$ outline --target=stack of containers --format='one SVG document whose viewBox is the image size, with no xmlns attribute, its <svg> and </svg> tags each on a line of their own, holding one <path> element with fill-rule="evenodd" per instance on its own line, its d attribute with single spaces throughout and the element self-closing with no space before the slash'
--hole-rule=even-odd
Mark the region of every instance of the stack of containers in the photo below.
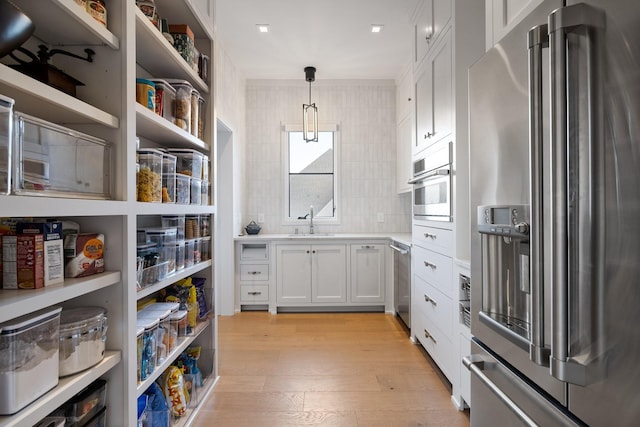
<svg viewBox="0 0 640 427">
<path fill-rule="evenodd" d="M 162 170 L 163 152 L 153 149 L 139 149 L 137 152 L 137 162 L 139 165 L 136 178 L 137 190 L 137 201 L 142 202 L 162 203 Z"/>
<path fill-rule="evenodd" d="M 147 319 L 156 322 L 158 322 L 156 348 L 157 352 L 156 359 L 158 365 L 165 361 L 172 350 L 170 336 L 170 320 L 171 310 L 167 309 L 149 310 L 143 309 L 137 313 L 137 320 Z"/>
<path fill-rule="evenodd" d="M 167 355 L 171 353 L 177 346 L 178 334 L 178 329 L 171 322 L 171 316 L 179 311 L 179 303 L 175 302 L 162 302 L 160 303 L 153 303 L 145 307 L 138 312 L 138 316 L 144 316 L 152 318 L 157 318 L 159 321 L 159 327 L 161 331 L 162 338 L 159 337 L 158 344 L 163 345 Z"/>
<path fill-rule="evenodd" d="M 204 155 L 197 150 L 189 149 L 169 149 L 168 151 L 177 157 L 176 171 L 180 174 L 187 175 L 190 177 L 190 198 L 188 203 L 200 205 L 201 201 L 201 183 Z"/>
<path fill-rule="evenodd" d="M 185 215 L 165 215 L 161 217 L 162 228 L 176 228 L 176 240 L 175 245 L 176 255 L 176 271 L 184 269 L 185 251 Z"/>
<path fill-rule="evenodd" d="M 146 229 L 147 240 L 151 243 L 157 245 L 159 256 L 160 254 L 160 263 L 168 261 L 167 274 L 170 274 L 176 271 L 176 240 L 177 230 L 174 226 L 169 228 L 154 228 Z"/>
<path fill-rule="evenodd" d="M 163 153 L 162 168 L 162 203 L 176 203 L 176 167 L 177 157 L 169 153 Z"/>
<path fill-rule="evenodd" d="M 200 228 L 200 252 L 201 260 L 204 261 L 211 259 L 211 246 L 210 223 L 210 216 L 205 214 L 199 216 Z"/>
</svg>

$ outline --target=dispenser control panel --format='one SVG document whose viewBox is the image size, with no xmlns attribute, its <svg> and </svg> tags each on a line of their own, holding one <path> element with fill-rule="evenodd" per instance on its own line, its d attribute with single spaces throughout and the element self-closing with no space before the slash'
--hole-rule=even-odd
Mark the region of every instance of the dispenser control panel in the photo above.
<svg viewBox="0 0 640 427">
<path fill-rule="evenodd" d="M 486 234 L 502 235 L 506 236 L 515 237 L 527 238 L 529 234 L 529 205 L 493 205 L 491 206 L 479 206 L 477 211 L 478 215 L 478 232 Z"/>
</svg>

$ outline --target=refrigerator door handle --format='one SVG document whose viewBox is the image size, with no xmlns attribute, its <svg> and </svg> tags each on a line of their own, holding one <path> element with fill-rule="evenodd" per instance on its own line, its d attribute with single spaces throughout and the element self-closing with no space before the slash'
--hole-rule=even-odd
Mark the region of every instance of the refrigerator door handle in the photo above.
<svg viewBox="0 0 640 427">
<path fill-rule="evenodd" d="M 530 193 L 531 197 L 530 220 L 530 271 L 531 301 L 532 309 L 531 313 L 529 355 L 530 359 L 535 363 L 542 366 L 549 366 L 550 347 L 545 347 L 544 284 L 544 229 L 543 214 L 544 210 L 543 165 L 543 50 L 549 46 L 548 24 L 543 24 L 533 28 L 528 32 L 529 70 L 529 107 Z"/>
<path fill-rule="evenodd" d="M 552 190 L 551 209 L 553 217 L 551 226 L 552 244 L 551 268 L 552 280 L 552 314 L 553 336 L 551 342 L 550 371 L 554 377 L 570 383 L 585 386 L 601 379 L 605 371 L 605 338 L 603 322 L 604 262 L 604 170 L 602 94 L 601 55 L 599 32 L 605 27 L 605 14 L 598 9 L 582 3 L 554 10 L 549 17 L 549 35 L 551 74 L 551 110 Z M 586 109 L 579 100 L 581 94 L 586 94 Z"/>
<path fill-rule="evenodd" d="M 463 357 L 463 365 L 473 374 L 477 377 L 479 381 L 487 387 L 526 425 L 530 427 L 536 427 L 539 425 L 531 418 L 489 378 L 483 372 L 485 363 L 481 356 L 475 355 L 472 355 Z"/>
</svg>

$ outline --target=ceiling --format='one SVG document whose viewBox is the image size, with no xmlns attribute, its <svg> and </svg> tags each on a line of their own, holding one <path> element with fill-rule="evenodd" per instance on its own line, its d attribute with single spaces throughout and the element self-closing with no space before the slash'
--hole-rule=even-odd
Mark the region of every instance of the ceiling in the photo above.
<svg viewBox="0 0 640 427">
<path fill-rule="evenodd" d="M 395 79 L 409 62 L 411 46 L 411 27 L 408 20 L 419 0 L 217 0 L 216 5 L 216 34 L 224 50 L 238 70 L 248 79 L 299 79 L 304 82 L 304 66 L 313 66 L 317 67 L 316 80 L 331 79 Z M 371 24 L 384 24 L 382 32 L 375 34 L 371 32 Z M 269 24 L 269 32 L 265 34 L 259 32 L 255 24 Z"/>
</svg>

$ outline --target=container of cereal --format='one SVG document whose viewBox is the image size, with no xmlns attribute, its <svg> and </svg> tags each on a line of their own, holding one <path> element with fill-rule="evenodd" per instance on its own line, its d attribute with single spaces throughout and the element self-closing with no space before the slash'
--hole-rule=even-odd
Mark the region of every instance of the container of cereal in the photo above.
<svg viewBox="0 0 640 427">
<path fill-rule="evenodd" d="M 199 179 L 192 177 L 190 183 L 190 201 L 192 205 L 201 205 L 201 200 L 202 192 L 201 187 L 202 181 Z"/>
<path fill-rule="evenodd" d="M 178 173 L 176 175 L 176 203 L 181 204 L 190 204 L 190 176 Z"/>
<path fill-rule="evenodd" d="M 202 175 L 203 160 L 204 156 L 201 152 L 191 149 L 168 149 L 169 152 L 177 157 L 177 162 L 176 169 L 177 173 L 188 175 L 191 177 L 200 178 Z"/>
<path fill-rule="evenodd" d="M 174 120 L 174 124 L 185 131 L 191 134 L 191 93 L 193 88 L 189 82 L 185 80 L 173 79 L 165 79 L 176 91 L 176 95 L 174 113 L 175 117 Z"/>
<path fill-rule="evenodd" d="M 201 230 L 201 222 L 202 216 L 198 215 L 187 215 L 185 218 L 185 239 L 190 239 L 197 238 L 201 236 L 200 232 Z"/>
<path fill-rule="evenodd" d="M 61 307 L 52 307 L 22 316 L 0 324 L 0 414 L 7 415 L 17 412 L 53 388 L 58 384 L 59 324 Z"/>
<path fill-rule="evenodd" d="M 150 110 L 155 112 L 155 97 L 156 99 L 155 84 L 151 80 L 140 78 L 136 78 L 136 101 Z"/>
<path fill-rule="evenodd" d="M 176 95 L 176 91 L 167 81 L 160 79 L 150 79 L 155 85 L 155 112 L 167 120 L 173 123 L 175 118 L 174 109 Z"/>
<path fill-rule="evenodd" d="M 157 150 L 151 149 L 142 149 L 137 151 L 138 162 L 140 166 L 136 176 L 137 192 L 137 201 L 142 202 L 151 202 L 158 203 L 162 202 L 162 163 L 163 153 Z"/>
<path fill-rule="evenodd" d="M 104 357 L 107 327 L 107 312 L 105 308 L 99 307 L 79 307 L 62 310 L 60 320 L 60 341 L 59 364 L 59 375 L 64 376 L 74 374 L 89 368 L 100 362 Z"/>
</svg>

